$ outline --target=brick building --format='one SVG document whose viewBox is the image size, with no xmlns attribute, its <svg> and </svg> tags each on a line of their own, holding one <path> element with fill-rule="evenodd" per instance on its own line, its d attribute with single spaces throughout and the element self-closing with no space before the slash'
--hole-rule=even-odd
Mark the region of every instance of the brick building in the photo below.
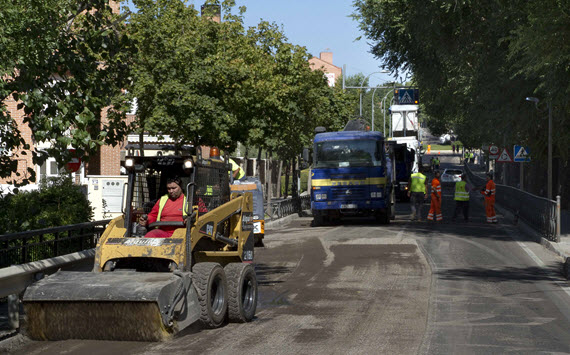
<svg viewBox="0 0 570 355">
<path fill-rule="evenodd" d="M 338 79 L 342 77 L 342 69 L 339 67 L 333 64 L 333 52 L 321 52 L 318 59 L 316 56 L 309 59 L 309 63 L 312 70 L 322 70 L 325 74 L 328 80 L 329 86 L 333 87 Z"/>
</svg>

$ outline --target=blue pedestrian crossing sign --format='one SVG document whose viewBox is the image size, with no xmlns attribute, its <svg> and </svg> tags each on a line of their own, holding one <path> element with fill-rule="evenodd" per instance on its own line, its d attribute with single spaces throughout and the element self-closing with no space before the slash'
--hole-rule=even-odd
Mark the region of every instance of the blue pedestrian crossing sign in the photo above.
<svg viewBox="0 0 570 355">
<path fill-rule="evenodd" d="M 530 155 L 530 151 L 529 147 L 528 147 L 516 145 L 514 147 L 514 154 L 513 161 L 516 162 L 530 162 L 531 160 Z"/>
<path fill-rule="evenodd" d="M 419 89 L 407 88 L 395 88 L 394 91 L 394 97 L 396 105 L 404 105 L 413 104 L 417 105 L 419 101 Z"/>
</svg>

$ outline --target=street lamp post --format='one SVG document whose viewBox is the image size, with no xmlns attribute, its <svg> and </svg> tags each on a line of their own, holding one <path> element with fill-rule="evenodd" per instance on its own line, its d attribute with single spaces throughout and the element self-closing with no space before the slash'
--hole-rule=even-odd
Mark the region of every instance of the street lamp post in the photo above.
<svg viewBox="0 0 570 355">
<path fill-rule="evenodd" d="M 547 165 L 548 163 L 547 172 L 547 198 L 552 201 L 552 106 L 550 102 L 547 102 L 548 116 L 548 156 L 547 161 L 548 159 Z M 538 110 L 539 99 L 535 97 L 526 97 L 526 101 L 534 102 Z"/>
<path fill-rule="evenodd" d="M 362 90 L 363 85 L 364 83 L 371 75 L 379 73 L 389 73 L 389 71 L 387 70 L 381 70 L 383 71 L 374 72 L 370 74 L 363 79 L 360 84 L 359 89 Z M 362 117 L 362 106 L 363 108 L 362 101 L 362 91 L 360 92 L 360 96 L 359 113 L 360 117 Z"/>
<path fill-rule="evenodd" d="M 385 135 L 386 129 L 386 113 L 385 104 L 387 97 L 390 93 L 393 93 L 393 89 L 392 91 L 388 91 L 384 97 L 383 96 L 382 103 L 383 115 L 384 119 L 383 128 L 383 132 Z M 394 83 L 394 89 L 395 87 L 395 81 Z"/>
<path fill-rule="evenodd" d="M 383 99 L 383 103 L 382 105 L 384 109 L 383 111 L 384 117 L 384 132 L 386 132 L 386 109 L 384 105 L 386 105 L 387 94 Z M 391 107 L 393 100 L 394 102 L 394 97 L 393 99 L 392 97 L 390 105 Z M 390 137 L 391 135 L 391 129 L 390 130 Z M 390 123 L 390 128 L 391 128 L 391 124 Z"/>
</svg>

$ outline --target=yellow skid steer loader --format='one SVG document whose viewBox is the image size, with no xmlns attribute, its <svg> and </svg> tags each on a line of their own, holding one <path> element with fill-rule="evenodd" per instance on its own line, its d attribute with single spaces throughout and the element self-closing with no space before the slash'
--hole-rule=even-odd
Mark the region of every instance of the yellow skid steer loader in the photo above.
<svg viewBox="0 0 570 355">
<path fill-rule="evenodd" d="M 124 213 L 111 221 L 97 243 L 93 272 L 60 271 L 33 284 L 26 290 L 23 300 L 26 317 L 25 333 L 31 338 L 40 340 L 91 339 L 142 341 L 160 341 L 168 339 L 182 329 L 197 321 L 207 328 L 219 327 L 227 320 L 235 322 L 247 322 L 252 320 L 256 312 L 258 284 L 252 263 L 254 255 L 253 212 L 251 193 L 236 194 L 230 192 L 227 162 L 209 160 L 196 156 L 169 155 L 145 157 L 132 155 L 126 157 L 125 163 L 128 173 Z M 154 222 L 148 229 L 166 226 L 177 227 L 170 238 L 146 238 L 145 229 L 136 223 L 141 215 L 149 213 L 160 197 L 166 193 L 166 180 L 175 176 L 181 179 L 184 186 L 186 220 L 182 222 Z"/>
</svg>

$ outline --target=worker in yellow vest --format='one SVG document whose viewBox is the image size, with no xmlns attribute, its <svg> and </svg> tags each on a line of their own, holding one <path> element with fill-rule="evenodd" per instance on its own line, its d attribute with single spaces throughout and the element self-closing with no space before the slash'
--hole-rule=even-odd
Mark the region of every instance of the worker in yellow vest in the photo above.
<svg viewBox="0 0 570 355">
<path fill-rule="evenodd" d="M 235 181 L 239 181 L 243 180 L 246 176 L 245 172 L 244 171 L 234 160 L 230 158 L 229 162 L 231 165 L 231 174 L 234 182 Z"/>
<path fill-rule="evenodd" d="M 422 173 L 422 169 L 420 167 L 418 171 L 419 172 L 411 174 L 408 184 L 409 188 L 408 193 L 408 197 L 410 197 L 411 208 L 412 214 L 411 219 L 412 221 L 416 219 L 419 221 L 422 220 L 421 213 L 421 208 L 423 203 L 427 196 L 427 177 Z"/>
<path fill-rule="evenodd" d="M 234 181 L 239 181 L 244 180 L 246 176 L 245 172 L 233 159 L 229 158 L 229 162 L 231 166 L 230 177 L 230 184 Z M 210 158 L 213 159 L 217 159 L 221 160 L 220 154 L 221 154 L 220 150 L 216 147 L 212 147 L 210 150 Z"/>
<path fill-rule="evenodd" d="M 454 222 L 460 210 L 463 212 L 464 220 L 468 223 L 469 207 L 469 192 L 471 189 L 470 185 L 467 183 L 465 174 L 462 174 L 461 181 L 456 182 L 455 187 L 454 199 L 456 203 L 454 213 L 452 219 Z"/>
</svg>

